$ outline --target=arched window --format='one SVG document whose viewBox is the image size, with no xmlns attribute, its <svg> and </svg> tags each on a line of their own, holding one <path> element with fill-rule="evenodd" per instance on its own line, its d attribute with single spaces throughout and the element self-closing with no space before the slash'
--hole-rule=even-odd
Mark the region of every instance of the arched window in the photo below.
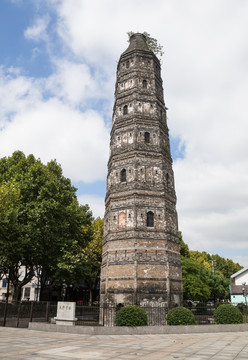
<svg viewBox="0 0 248 360">
<path fill-rule="evenodd" d="M 144 135 L 145 144 L 146 143 L 150 143 L 150 133 L 149 132 L 145 132 Z"/>
<path fill-rule="evenodd" d="M 126 68 L 129 68 L 129 61 L 130 60 L 126 61 Z"/>
<path fill-rule="evenodd" d="M 154 213 L 150 211 L 147 213 L 147 227 L 154 227 Z"/>
<path fill-rule="evenodd" d="M 121 303 L 119 303 L 116 307 L 116 312 L 120 310 L 124 305 Z"/>
<path fill-rule="evenodd" d="M 122 169 L 120 175 L 120 181 L 122 182 L 126 182 L 126 169 Z"/>
<path fill-rule="evenodd" d="M 128 107 L 126 104 L 123 108 L 123 115 L 129 114 L 128 113 Z"/>
<path fill-rule="evenodd" d="M 147 89 L 147 80 L 143 80 L 142 85 L 143 83 L 143 89 Z"/>
<path fill-rule="evenodd" d="M 169 175 L 170 174 L 166 173 L 166 183 L 167 189 L 169 186 Z"/>
</svg>

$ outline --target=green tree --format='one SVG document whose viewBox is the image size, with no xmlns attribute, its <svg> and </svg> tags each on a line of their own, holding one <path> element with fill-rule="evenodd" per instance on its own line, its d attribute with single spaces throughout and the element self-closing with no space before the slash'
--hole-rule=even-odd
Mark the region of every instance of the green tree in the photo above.
<svg viewBox="0 0 248 360">
<path fill-rule="evenodd" d="M 211 273 L 211 275 L 209 277 L 208 282 L 210 289 L 211 293 L 210 297 L 215 301 L 217 299 L 225 299 L 229 298 L 229 288 L 230 280 L 224 277 L 222 274 L 215 272 L 216 273 Z"/>
<path fill-rule="evenodd" d="M 243 268 L 239 263 L 234 263 L 233 260 L 224 258 L 219 256 L 220 255 L 214 254 L 216 255 L 212 255 L 211 259 L 215 261 L 215 269 L 221 273 L 224 276 L 229 279 L 231 275 L 240 270 Z"/>
<path fill-rule="evenodd" d="M 183 241 L 183 239 L 181 231 L 179 231 L 180 248 L 180 255 L 188 258 L 190 257 L 190 253 L 188 245 Z"/>
<path fill-rule="evenodd" d="M 207 301 L 211 293 L 208 284 L 209 271 L 205 267 L 194 260 L 190 258 L 181 257 L 182 268 L 183 286 L 183 296 L 185 300 L 191 299 L 194 300 Z"/>
<path fill-rule="evenodd" d="M 238 263 L 234 263 L 231 259 L 226 259 L 216 254 L 215 255 L 211 255 L 205 251 L 201 252 L 197 251 L 190 251 L 190 256 L 194 259 L 208 268 L 212 270 L 214 267 L 214 270 L 219 272 L 220 273 L 225 277 L 229 279 L 231 275 L 243 268 Z"/>
<path fill-rule="evenodd" d="M 190 251 L 190 254 L 191 258 L 195 260 L 199 263 L 203 265 L 208 269 L 211 270 L 212 268 L 210 261 L 211 261 L 211 255 L 204 251 L 203 252 L 195 251 Z"/>
<path fill-rule="evenodd" d="M 0 239 L 5 239 L 4 243 L 2 243 L 2 248 L 0 252 L 0 278 L 7 274 L 9 266 L 8 258 L 15 255 L 16 249 L 14 248 L 9 248 L 7 245 L 12 242 L 21 231 L 21 225 L 17 221 L 17 208 L 19 204 L 20 200 L 20 193 L 14 183 L 4 183 L 0 185 Z"/>
<path fill-rule="evenodd" d="M 11 222 L 6 216 L 0 221 L 5 221 L 4 231 L 0 232 L 0 256 L 5 256 L 9 271 L 10 280 L 14 287 L 14 300 L 20 298 L 21 287 L 31 280 L 38 268 L 42 284 L 49 277 L 56 272 L 58 262 L 65 252 L 76 244 L 82 245 L 86 243 L 82 226 L 91 222 L 92 216 L 91 212 L 78 204 L 75 192 L 76 188 L 72 186 L 70 180 L 63 176 L 61 166 L 54 161 L 50 161 L 46 166 L 32 155 L 26 156 L 18 150 L 10 157 L 0 159 L 0 187 L 14 186 L 16 195 L 9 196 L 9 212 L 13 217 Z M 21 277 L 20 269 L 25 269 Z"/>
<path fill-rule="evenodd" d="M 189 250 L 188 245 L 183 241 L 181 232 L 179 232 L 180 246 L 181 247 L 180 251 L 182 263 L 183 273 L 184 294 L 186 299 L 204 300 L 202 296 L 201 299 L 194 297 L 194 286 L 200 283 L 200 287 L 204 290 L 209 289 L 211 299 L 225 299 L 229 298 L 229 293 L 230 275 L 243 268 L 238 263 L 234 263 L 232 260 L 223 258 L 218 255 L 212 255 L 204 251 L 202 252 Z M 187 262 L 186 258 L 192 260 Z M 203 294 L 207 295 L 206 290 Z M 200 268 L 197 266 L 200 265 Z"/>
<path fill-rule="evenodd" d="M 74 247 L 65 252 L 58 265 L 58 275 L 61 280 L 67 284 L 71 283 L 78 284 L 86 284 L 89 290 L 90 297 L 89 300 L 89 304 L 92 305 L 93 296 L 93 290 L 95 290 L 99 279 L 102 257 L 103 226 L 104 222 L 102 218 L 98 218 L 93 221 L 89 228 L 85 229 L 89 235 L 90 233 L 90 239 L 85 246 L 81 246 L 78 244 L 74 244 Z"/>
<path fill-rule="evenodd" d="M 90 293 L 90 297 L 89 302 L 91 306 L 93 301 L 92 294 L 93 290 L 96 289 L 97 284 L 99 280 L 101 264 L 102 262 L 102 251 L 103 233 L 104 219 L 98 218 L 92 222 L 92 227 L 93 235 L 92 239 L 82 251 L 82 261 L 84 277 L 84 280 L 89 289 Z"/>
</svg>

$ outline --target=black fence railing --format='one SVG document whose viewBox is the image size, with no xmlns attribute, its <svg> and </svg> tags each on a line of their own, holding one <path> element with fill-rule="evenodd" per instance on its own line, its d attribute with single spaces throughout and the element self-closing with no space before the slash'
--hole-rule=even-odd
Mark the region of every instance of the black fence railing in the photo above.
<svg viewBox="0 0 248 360">
<path fill-rule="evenodd" d="M 19 327 L 21 328 L 28 327 L 29 322 L 42 322 L 53 323 L 57 313 L 57 303 L 53 302 L 35 302 L 27 301 L 25 302 L 16 302 L 8 303 L 0 302 L 0 326 Z M 75 316 L 77 319 L 75 325 L 88 326 L 114 326 L 116 311 L 118 311 L 118 307 L 109 305 L 101 306 L 90 306 L 76 305 L 76 311 Z M 197 324 L 201 325 L 214 323 L 214 311 L 222 303 L 196 303 L 195 305 L 189 304 L 183 305 L 190 309 L 194 315 Z M 168 311 L 168 308 L 163 306 L 158 307 L 142 306 L 146 311 L 148 319 L 148 325 L 155 326 L 166 325 L 166 319 Z M 243 321 L 248 323 L 248 306 L 244 304 L 234 304 L 239 308 L 243 315 Z"/>
<path fill-rule="evenodd" d="M 28 327 L 28 323 L 33 321 L 40 322 L 51 322 L 52 317 L 56 316 L 57 308 L 57 303 L 45 302 L 32 302 L 26 301 L 24 302 L 12 302 L 7 304 L 3 302 L 0 302 L 0 326 L 21 327 L 23 328 Z"/>
<path fill-rule="evenodd" d="M 100 309 L 100 307 L 98 306 L 89 306 L 77 305 L 76 308 L 75 317 L 77 318 L 76 325 L 86 326 L 90 325 L 95 326 L 99 325 Z"/>
</svg>

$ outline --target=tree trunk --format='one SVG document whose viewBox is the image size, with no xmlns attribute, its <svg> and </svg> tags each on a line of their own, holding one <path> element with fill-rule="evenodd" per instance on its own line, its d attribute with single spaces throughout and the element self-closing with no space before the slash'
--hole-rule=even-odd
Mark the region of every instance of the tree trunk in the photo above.
<svg viewBox="0 0 248 360">
<path fill-rule="evenodd" d="M 19 280 L 20 274 L 20 266 L 10 269 L 9 278 L 10 276 L 10 283 L 14 284 L 13 285 L 13 293 L 12 297 L 13 301 L 20 301 L 21 299 L 21 291 L 23 286 L 24 286 L 31 281 L 34 276 L 34 271 L 33 269 L 29 269 L 31 270 L 25 272 L 25 275 L 23 279 L 21 280 Z"/>
<path fill-rule="evenodd" d="M 13 283 L 13 291 L 12 300 L 13 302 L 17 302 L 21 300 L 21 295 L 22 285 L 21 287 L 19 283 L 15 283 L 14 285 Z"/>
</svg>

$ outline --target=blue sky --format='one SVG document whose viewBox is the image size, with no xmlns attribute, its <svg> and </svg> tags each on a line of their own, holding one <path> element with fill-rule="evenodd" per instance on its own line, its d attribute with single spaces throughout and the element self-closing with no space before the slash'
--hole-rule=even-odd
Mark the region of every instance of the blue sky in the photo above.
<svg viewBox="0 0 248 360">
<path fill-rule="evenodd" d="M 89 204 L 95 216 L 103 216 L 104 210 L 105 183 L 109 150 L 109 136 L 114 96 L 116 66 L 120 55 L 127 47 L 127 31 L 148 32 L 163 45 L 162 72 L 165 100 L 168 110 L 168 122 L 174 166 L 179 222 L 179 227 L 191 249 L 202 250 L 230 257 L 246 266 L 248 262 L 248 186 L 248 144 L 247 139 L 248 125 L 246 113 L 248 86 L 247 60 L 248 56 L 247 31 L 248 4 L 244 1 L 224 0 L 153 0 L 127 0 L 122 10 L 116 0 L 0 0 L 0 156 L 9 156 L 18 148 L 26 154 L 31 153 L 45 162 L 55 158 L 62 166 L 65 176 L 69 177 L 78 189 L 79 202 Z"/>
<path fill-rule="evenodd" d="M 48 76 L 52 71 L 51 64 L 47 56 L 45 47 L 46 47 L 45 43 L 39 43 L 39 54 L 34 61 L 33 45 L 24 37 L 24 30 L 33 22 L 36 11 L 35 6 L 32 2 L 28 0 L 24 2 L 14 2 L 7 0 L 2 0 L 0 7 L 1 10 L 0 15 L 0 37 L 1 51 L 0 56 L 1 64 L 7 67 L 11 66 L 20 67 L 24 70 L 26 75 L 33 76 Z"/>
</svg>

